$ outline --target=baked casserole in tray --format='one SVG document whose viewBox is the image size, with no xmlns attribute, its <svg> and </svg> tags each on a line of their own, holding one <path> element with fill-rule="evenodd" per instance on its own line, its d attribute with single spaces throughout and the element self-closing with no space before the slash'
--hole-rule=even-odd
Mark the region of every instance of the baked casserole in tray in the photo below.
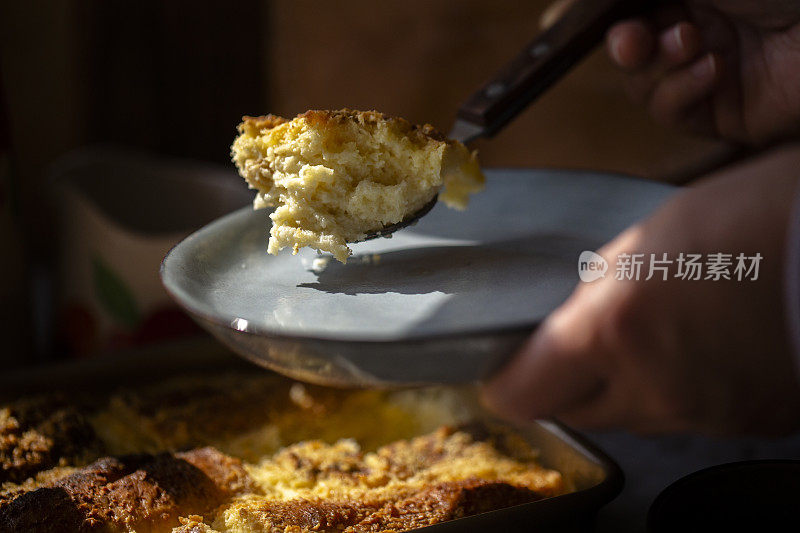
<svg viewBox="0 0 800 533">
<path fill-rule="evenodd" d="M 341 532 L 406 531 L 532 502 L 558 501 L 576 493 L 575 472 L 561 472 L 541 465 L 536 449 L 517 431 L 483 418 L 469 389 L 433 388 L 397 391 L 345 391 L 307 385 L 251 370 L 166 379 L 154 384 L 124 388 L 109 394 L 38 394 L 7 402 L 0 409 L 0 531 Z"/>
</svg>

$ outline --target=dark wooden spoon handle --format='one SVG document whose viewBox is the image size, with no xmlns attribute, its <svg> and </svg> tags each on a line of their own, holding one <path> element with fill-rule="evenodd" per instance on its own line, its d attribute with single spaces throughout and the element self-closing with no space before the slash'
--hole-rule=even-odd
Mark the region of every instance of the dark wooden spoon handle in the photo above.
<svg viewBox="0 0 800 533">
<path fill-rule="evenodd" d="M 458 111 L 458 117 L 483 127 L 485 136 L 493 135 L 579 62 L 603 39 L 606 32 L 613 23 L 625 17 L 632 16 L 652 7 L 653 0 L 578 0 L 563 16 L 559 21 L 531 42 L 508 64 L 469 98 Z"/>
</svg>

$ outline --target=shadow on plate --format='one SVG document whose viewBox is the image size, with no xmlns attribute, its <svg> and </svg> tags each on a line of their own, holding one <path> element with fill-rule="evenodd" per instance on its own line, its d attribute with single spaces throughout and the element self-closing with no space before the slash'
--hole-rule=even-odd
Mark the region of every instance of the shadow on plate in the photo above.
<svg viewBox="0 0 800 533">
<path fill-rule="evenodd" d="M 329 293 L 350 295 L 395 293 L 402 294 L 425 294 L 436 292 L 453 295 L 475 293 L 477 288 L 501 289 L 510 283 L 524 283 L 524 278 L 534 272 L 545 277 L 552 267 L 576 260 L 582 250 L 593 249 L 597 244 L 565 235 L 536 235 L 523 238 L 476 245 L 437 246 L 389 251 L 378 255 L 366 254 L 353 256 L 346 265 L 332 260 L 317 275 L 317 282 L 297 284 L 298 287 L 315 289 Z"/>
</svg>

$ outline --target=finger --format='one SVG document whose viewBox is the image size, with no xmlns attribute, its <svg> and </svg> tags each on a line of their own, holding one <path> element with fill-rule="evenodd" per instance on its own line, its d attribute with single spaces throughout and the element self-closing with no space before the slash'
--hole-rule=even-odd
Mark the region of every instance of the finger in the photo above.
<svg viewBox="0 0 800 533">
<path fill-rule="evenodd" d="M 550 4 L 544 11 L 540 17 L 539 22 L 541 30 L 546 30 L 553 26 L 557 21 L 561 19 L 565 12 L 574 4 L 576 0 L 557 0 Z"/>
<path fill-rule="evenodd" d="M 608 32 L 606 38 L 606 45 L 608 53 L 613 62 L 623 69 L 634 70 L 642 68 L 648 64 L 654 53 L 656 44 L 653 32 L 649 25 L 642 19 L 631 19 L 615 24 Z"/>
<path fill-rule="evenodd" d="M 688 109 L 710 96 L 719 79 L 721 70 L 720 59 L 716 54 L 706 54 L 687 67 L 670 73 L 657 83 L 650 97 L 649 108 L 651 113 L 657 121 L 669 125 L 678 125 L 685 116 Z"/>
<path fill-rule="evenodd" d="M 672 26 L 660 34 L 658 40 L 658 45 L 657 60 L 662 66 L 663 70 L 669 70 L 686 64 L 696 58 L 700 52 L 702 47 L 702 38 L 700 33 L 696 26 L 687 22 L 681 22 Z"/>
<path fill-rule="evenodd" d="M 677 69 L 695 59 L 702 49 L 702 41 L 699 30 L 692 24 L 683 22 L 670 27 L 659 35 L 658 39 L 657 50 L 647 66 L 629 74 L 624 83 L 625 90 L 631 99 L 640 104 L 644 104 L 650 100 L 653 92 L 664 77 L 669 75 L 670 71 Z"/>
<path fill-rule="evenodd" d="M 525 421 L 553 415 L 592 400 L 603 387 L 604 379 L 592 357 L 592 347 L 596 345 L 589 328 L 594 324 L 588 317 L 582 318 L 582 306 L 568 303 L 546 320 L 535 334 L 509 363 L 483 387 L 482 396 L 485 404 L 503 417 L 521 421 Z"/>
</svg>

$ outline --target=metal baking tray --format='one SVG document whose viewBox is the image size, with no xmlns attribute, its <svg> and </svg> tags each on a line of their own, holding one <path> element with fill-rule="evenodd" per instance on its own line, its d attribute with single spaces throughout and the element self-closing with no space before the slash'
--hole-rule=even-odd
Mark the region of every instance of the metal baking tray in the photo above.
<svg viewBox="0 0 800 533">
<path fill-rule="evenodd" d="M 619 494 L 624 483 L 622 471 L 613 460 L 579 434 L 554 421 L 543 420 L 515 428 L 539 450 L 542 465 L 560 471 L 572 492 L 551 498 L 450 521 L 416 530 L 433 533 L 448 532 L 483 532 L 507 529 L 516 531 L 525 530 L 564 532 L 592 531 L 597 512 Z M 209 339 L 195 339 L 124 354 L 14 371 L 0 375 L 0 402 L 26 395 L 56 391 L 68 392 L 73 391 L 107 393 L 118 387 L 143 384 L 186 373 L 214 373 L 245 368 L 257 372 L 267 372 L 243 361 Z"/>
</svg>

